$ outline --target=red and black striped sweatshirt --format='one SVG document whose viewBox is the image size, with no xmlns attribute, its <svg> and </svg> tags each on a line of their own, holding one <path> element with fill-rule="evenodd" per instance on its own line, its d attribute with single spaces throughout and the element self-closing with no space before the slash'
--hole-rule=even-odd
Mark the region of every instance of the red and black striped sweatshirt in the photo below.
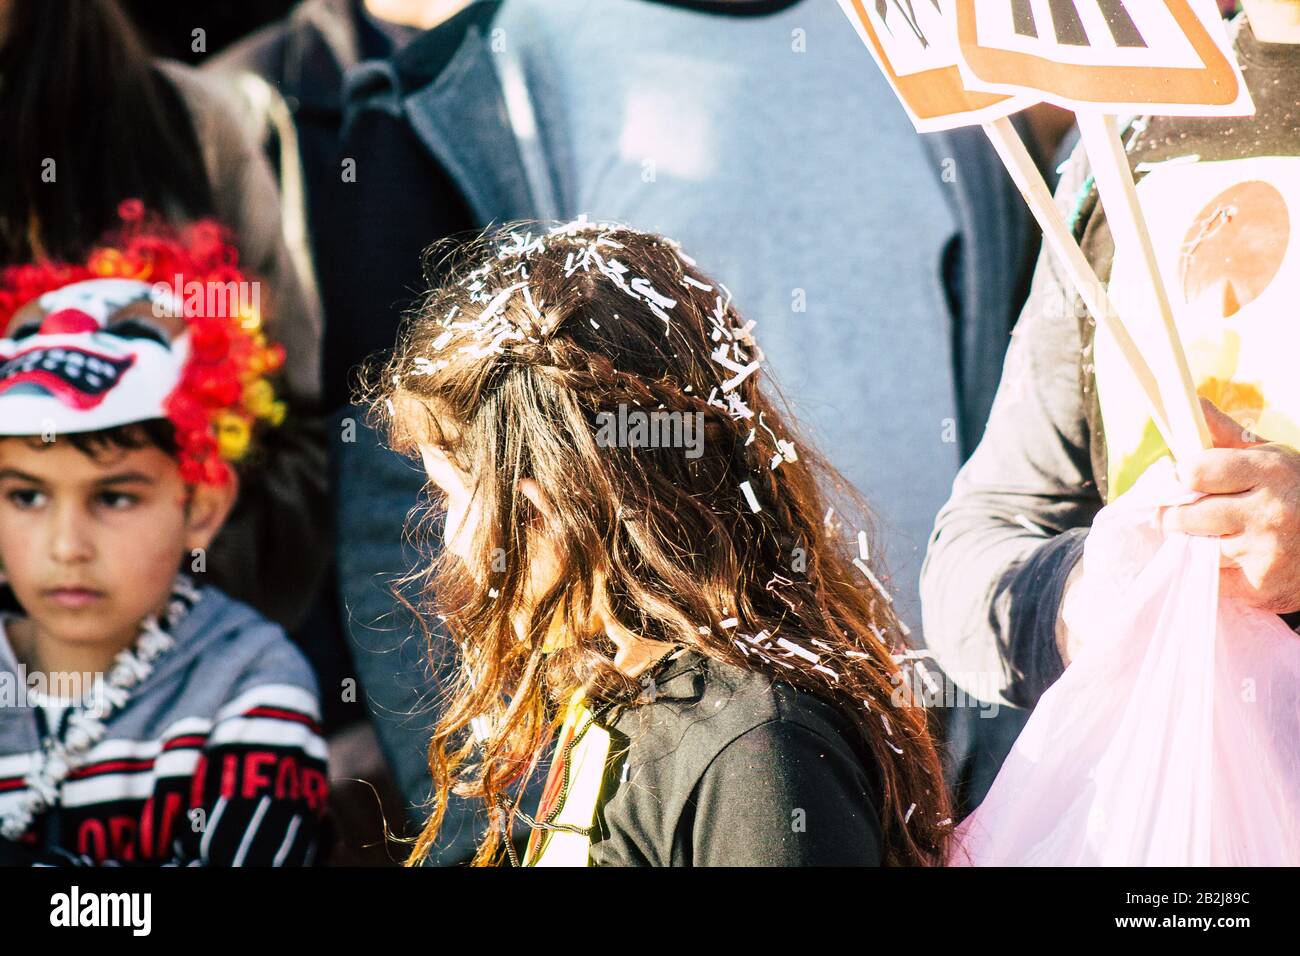
<svg viewBox="0 0 1300 956">
<path fill-rule="evenodd" d="M 326 751 L 319 724 L 319 702 L 315 678 L 304 657 L 277 626 L 213 588 L 202 588 L 196 604 L 171 632 L 176 644 L 155 660 L 152 673 L 136 686 L 126 704 L 107 715 L 104 736 L 74 760 L 53 807 L 36 814 L 29 829 L 16 841 L 0 838 L 0 863 L 38 865 L 248 866 L 308 866 L 314 858 L 325 815 L 328 789 Z M 66 733 L 67 715 L 51 717 L 28 702 L 28 677 L 0 628 L 0 819 L 13 812 L 30 792 L 29 776 L 41 763 L 46 732 Z"/>
</svg>

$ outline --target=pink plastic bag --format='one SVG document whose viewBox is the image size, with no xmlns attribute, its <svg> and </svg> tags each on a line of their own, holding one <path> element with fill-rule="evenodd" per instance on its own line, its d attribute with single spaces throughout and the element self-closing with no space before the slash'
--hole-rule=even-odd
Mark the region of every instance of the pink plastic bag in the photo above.
<svg viewBox="0 0 1300 956">
<path fill-rule="evenodd" d="M 982 805 L 958 827 L 951 865 L 1300 865 L 1300 638 L 1276 616 L 1218 596 L 1219 539 L 1161 534 L 1157 521 L 1159 506 L 1185 503 L 1198 498 L 1179 486 L 1168 458 L 1151 468 L 1130 491 L 1098 514 L 1084 550 L 1084 568 L 1064 613 L 1070 628 L 1083 636 L 1082 649 L 1060 679 L 1043 695 Z"/>
</svg>

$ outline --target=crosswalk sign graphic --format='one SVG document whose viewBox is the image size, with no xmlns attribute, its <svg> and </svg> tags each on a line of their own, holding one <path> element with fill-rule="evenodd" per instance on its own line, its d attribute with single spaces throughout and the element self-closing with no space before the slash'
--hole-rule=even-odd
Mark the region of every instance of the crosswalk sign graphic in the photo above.
<svg viewBox="0 0 1300 956">
<path fill-rule="evenodd" d="M 1084 108 L 1114 113 L 1153 113 L 1175 115 L 1249 115 L 1254 109 L 1214 0 L 943 0 L 954 7 L 963 79 L 968 89 L 990 92 L 1033 94 L 1070 109 Z"/>
<path fill-rule="evenodd" d="M 1114 114 L 1251 115 L 1255 109 L 1214 0 L 838 0 L 921 133 L 980 123 L 1043 229 L 1044 242 L 1052 249 L 1088 308 L 1116 342 L 1155 425 L 1180 461 L 1212 444 L 1135 190 L 1133 179 Z M 1154 309 L 1119 312 L 1075 241 L 1033 159 L 1008 118 L 1010 114 L 1045 101 L 1073 110 L 1116 243 L 1116 256 L 1132 259 L 1151 286 Z M 1131 330 L 1152 323 L 1157 331 L 1140 348 Z"/>
</svg>

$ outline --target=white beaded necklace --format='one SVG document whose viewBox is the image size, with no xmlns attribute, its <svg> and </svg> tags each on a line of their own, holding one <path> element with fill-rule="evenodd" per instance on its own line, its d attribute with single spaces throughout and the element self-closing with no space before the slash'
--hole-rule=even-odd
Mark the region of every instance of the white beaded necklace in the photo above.
<svg viewBox="0 0 1300 956">
<path fill-rule="evenodd" d="M 168 632 L 174 629 L 198 601 L 201 593 L 184 575 L 177 577 L 164 615 L 165 629 L 154 615 L 141 622 L 141 632 L 133 647 L 124 649 L 115 656 L 94 708 L 82 710 L 73 705 L 62 740 L 54 733 L 43 740 L 43 755 L 23 779 L 29 793 L 12 810 L 0 816 L 0 836 L 15 842 L 27 832 L 37 815 L 57 804 L 62 785 L 79 760 L 106 732 L 105 721 L 129 702 L 133 690 L 153 672 L 155 661 L 176 643 Z"/>
</svg>

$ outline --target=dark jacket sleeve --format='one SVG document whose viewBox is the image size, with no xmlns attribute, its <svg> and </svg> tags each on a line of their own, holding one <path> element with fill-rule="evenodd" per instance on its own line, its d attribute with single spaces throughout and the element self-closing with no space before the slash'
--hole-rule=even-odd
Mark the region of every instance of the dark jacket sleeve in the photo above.
<svg viewBox="0 0 1300 956">
<path fill-rule="evenodd" d="M 947 673 L 973 697 L 1029 708 L 1064 669 L 1056 644 L 1056 623 L 1064 582 L 1082 553 L 1086 532 L 1102 503 L 1093 474 L 1090 431 L 1080 375 L 1088 373 L 1080 320 L 1085 308 L 1058 272 L 1054 256 L 1045 248 L 1038 263 L 1029 300 L 1015 331 L 987 429 L 975 453 L 956 478 L 952 495 L 938 516 L 921 575 L 925 639 Z M 1068 218 L 1087 173 L 1077 153 L 1058 188 L 1058 205 Z"/>
<path fill-rule="evenodd" d="M 872 802 L 866 770 L 843 742 L 833 742 L 816 731 L 789 720 L 772 720 L 753 728 L 727 745 L 712 761 L 695 787 L 689 819 L 694 866 L 804 866 L 881 865 L 882 853 L 878 813 Z"/>
</svg>

